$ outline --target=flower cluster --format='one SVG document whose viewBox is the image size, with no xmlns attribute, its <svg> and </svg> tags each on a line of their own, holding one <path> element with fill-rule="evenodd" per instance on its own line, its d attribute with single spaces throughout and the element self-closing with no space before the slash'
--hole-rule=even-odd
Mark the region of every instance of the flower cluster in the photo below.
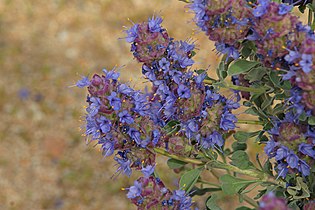
<svg viewBox="0 0 315 210">
<path fill-rule="evenodd" d="M 169 136 L 167 140 L 168 141 L 167 148 L 171 152 L 182 154 L 185 145 L 190 144 L 193 140 L 205 148 L 220 148 L 224 143 L 222 135 L 226 131 L 235 129 L 236 117 L 230 112 L 239 107 L 238 103 L 219 94 L 209 86 L 205 86 L 203 82 L 206 77 L 204 72 L 198 75 L 187 69 L 195 62 L 191 59 L 194 53 L 194 44 L 184 41 L 175 41 L 170 37 L 167 47 L 160 48 L 155 50 L 165 53 L 153 53 L 160 55 L 151 59 L 147 59 L 146 53 L 141 53 L 138 46 L 147 41 L 147 37 L 158 37 L 166 34 L 166 30 L 160 25 L 162 21 L 158 16 L 149 20 L 139 25 L 134 25 L 131 29 L 127 30 L 127 41 L 132 41 L 131 51 L 140 51 L 134 56 L 143 63 L 142 72 L 147 79 L 152 83 L 153 96 L 151 100 L 155 110 L 158 110 L 156 117 L 155 122 L 163 126 L 171 122 L 178 122 L 172 126 L 176 132 L 175 136 Z M 148 47 L 154 51 L 155 48 L 149 44 Z M 185 139 L 189 138 L 190 142 Z M 145 32 L 142 28 L 146 28 Z M 160 43 L 156 41 L 153 43 Z M 149 29 L 153 28 L 156 30 Z"/>
<path fill-rule="evenodd" d="M 228 1 L 206 0 L 195 0 L 190 6 L 191 10 L 195 13 L 195 21 L 197 26 L 209 36 L 209 39 L 216 42 L 216 49 L 229 57 L 236 59 L 240 56 L 239 51 L 241 47 L 240 43 L 246 40 L 255 42 L 257 49 L 257 56 L 265 65 L 277 68 L 288 65 L 284 58 L 289 52 L 298 46 L 306 36 L 308 30 L 299 22 L 297 17 L 290 13 L 292 9 L 291 5 L 275 3 L 268 0 L 258 0 L 255 4 L 250 1 L 241 0 L 241 1 L 232 0 Z"/>
<path fill-rule="evenodd" d="M 250 9 L 246 1 L 230 0 L 226 1 L 210 0 L 196 0 L 190 5 L 190 9 L 195 13 L 195 21 L 198 27 L 207 34 L 210 40 L 217 42 L 217 49 L 219 52 L 229 54 L 230 57 L 238 58 L 239 55 L 237 51 L 241 43 L 247 35 L 250 29 L 250 25 L 252 15 Z"/>
<path fill-rule="evenodd" d="M 146 148 L 156 146 L 160 144 L 159 139 L 162 134 L 150 118 L 154 118 L 150 104 L 147 99 L 148 95 L 142 93 L 134 90 L 125 84 L 120 84 L 118 81 L 119 73 L 112 71 L 107 71 L 103 69 L 104 75 L 95 74 L 90 81 L 85 77 L 77 83 L 78 87 L 88 86 L 89 94 L 87 98 L 89 105 L 86 109 L 87 113 L 86 118 L 86 135 L 93 140 L 97 140 L 101 146 L 104 156 L 109 156 L 113 154 L 116 149 L 118 152 L 114 158 L 118 164 L 118 170 L 129 176 L 131 175 L 131 168 L 140 169 L 144 166 L 155 164 L 155 155 Z"/>
<path fill-rule="evenodd" d="M 259 210 L 290 210 L 290 209 L 287 205 L 287 203 L 285 199 L 284 198 L 276 197 L 274 193 L 271 192 L 263 196 L 259 203 Z"/>
<path fill-rule="evenodd" d="M 192 203 L 191 197 L 187 196 L 185 191 L 181 190 L 176 190 L 172 192 L 166 188 L 164 184 L 160 178 L 151 175 L 152 171 L 148 173 L 147 171 L 143 170 L 143 176 L 134 181 L 134 185 L 125 189 L 128 190 L 127 197 L 137 206 L 139 210 L 150 209 L 152 208 L 165 210 L 170 209 L 191 209 Z"/>
<path fill-rule="evenodd" d="M 296 115 L 292 112 L 288 112 L 283 120 L 275 120 L 274 125 L 272 129 L 268 131 L 271 136 L 264 150 L 269 157 L 270 158 L 274 158 L 277 162 L 277 166 L 278 176 L 285 178 L 288 172 L 291 173 L 300 173 L 304 176 L 308 176 L 310 173 L 310 166 L 314 164 L 315 156 L 315 136 L 314 127 L 307 125 L 302 124 L 298 119 Z"/>
</svg>

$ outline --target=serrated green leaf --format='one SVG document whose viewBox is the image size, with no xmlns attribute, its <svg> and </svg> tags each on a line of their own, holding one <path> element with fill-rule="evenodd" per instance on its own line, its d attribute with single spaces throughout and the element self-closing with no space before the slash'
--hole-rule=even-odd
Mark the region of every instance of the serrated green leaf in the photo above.
<svg viewBox="0 0 315 210">
<path fill-rule="evenodd" d="M 250 70 L 261 63 L 254 61 L 249 61 L 241 59 L 240 59 L 231 64 L 228 70 L 228 75 L 233 76 L 233 75 L 237 75 L 243 73 L 244 73 Z"/>
<path fill-rule="evenodd" d="M 184 162 L 174 159 L 170 158 L 172 159 L 168 159 L 167 164 L 170 169 L 177 169 L 182 167 L 188 163 Z"/>
<path fill-rule="evenodd" d="M 299 199 L 306 198 L 310 197 L 310 192 L 308 187 L 306 183 L 304 182 L 302 177 L 297 177 L 296 180 L 296 186 L 290 186 L 287 188 L 287 192 L 291 195 L 292 195 L 292 198 L 297 200 Z"/>
<path fill-rule="evenodd" d="M 245 188 L 249 185 L 256 182 L 257 181 L 251 180 L 246 180 L 234 177 L 230 175 L 226 174 L 219 178 L 223 192 L 228 195 L 232 195 L 237 193 L 241 190 Z"/>
<path fill-rule="evenodd" d="M 217 207 L 216 201 L 218 197 L 218 195 L 217 194 L 213 194 L 209 197 L 208 198 L 206 202 L 206 205 L 207 209 L 212 210 L 221 210 L 221 209 L 218 205 Z"/>
<path fill-rule="evenodd" d="M 239 168 L 244 170 L 250 168 L 251 165 L 252 167 L 252 163 L 251 163 L 247 154 L 247 153 L 241 150 L 238 150 L 234 152 L 231 158 L 232 162 L 232 166 L 233 165 Z"/>
<path fill-rule="evenodd" d="M 188 171 L 181 176 L 179 183 L 180 189 L 182 189 L 186 191 L 186 192 L 190 192 L 190 191 L 194 186 L 198 179 L 203 169 L 204 168 L 195 168 L 197 169 L 193 169 L 189 171 Z"/>
</svg>

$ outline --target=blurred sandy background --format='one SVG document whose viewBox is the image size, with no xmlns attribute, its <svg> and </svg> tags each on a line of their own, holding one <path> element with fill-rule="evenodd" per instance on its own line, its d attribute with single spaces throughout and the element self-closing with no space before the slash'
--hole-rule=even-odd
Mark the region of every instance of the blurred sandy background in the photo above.
<svg viewBox="0 0 315 210">
<path fill-rule="evenodd" d="M 129 19 L 134 22 L 143 21 L 154 14 L 162 15 L 165 19 L 163 24 L 168 30 L 169 34 L 177 39 L 193 38 L 198 46 L 202 46 L 195 58 L 198 67 L 206 68 L 211 64 L 210 70 L 215 70 L 217 58 L 213 53 L 213 44 L 201 33 L 195 33 L 196 26 L 191 22 L 192 14 L 186 12 L 185 4 L 176 0 L 30 0 L 0 0 L 0 68 L 1 72 L 0 85 L 0 209 L 32 210 L 47 209 L 83 210 L 116 209 L 135 209 L 126 198 L 126 192 L 119 189 L 133 184 L 133 180 L 122 176 L 115 180 L 110 179 L 115 171 L 114 161 L 103 159 L 98 149 L 86 145 L 80 129 L 84 124 L 80 120 L 84 114 L 86 91 L 71 87 L 83 75 L 90 75 L 101 72 L 102 68 L 110 69 L 116 66 L 126 65 L 121 71 L 122 81 L 126 81 L 132 78 L 132 84 L 139 89 L 144 87 L 140 66 L 129 51 L 129 45 L 124 40 L 123 26 L 131 26 Z M 174 189 L 177 180 L 163 171 L 160 166 L 161 176 L 167 178 L 170 188 Z M 220 203 L 226 203 L 226 208 L 231 208 L 224 197 Z"/>
</svg>

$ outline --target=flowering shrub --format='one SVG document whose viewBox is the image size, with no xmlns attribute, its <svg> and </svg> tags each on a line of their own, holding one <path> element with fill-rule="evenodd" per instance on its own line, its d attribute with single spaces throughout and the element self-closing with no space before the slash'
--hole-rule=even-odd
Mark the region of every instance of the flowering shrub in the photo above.
<svg viewBox="0 0 315 210">
<path fill-rule="evenodd" d="M 314 7 L 309 1 L 294 1 L 272 2 L 268 0 L 249 1 L 243 0 L 196 0 L 187 2 L 190 10 L 195 14 L 194 20 L 197 26 L 215 43 L 216 49 L 223 57 L 216 71 L 218 78 L 210 78 L 204 69 L 194 69 L 195 43 L 187 41 L 175 40 L 162 25 L 162 17 L 154 16 L 144 23 L 135 24 L 126 30 L 126 40 L 131 46 L 131 51 L 136 60 L 142 64 L 142 73 L 151 85 L 148 91 L 135 90 L 128 85 L 119 81 L 119 72 L 114 69 L 110 71 L 104 69 L 102 75 L 96 74 L 90 78 L 84 77 L 76 83 L 79 88 L 88 87 L 86 115 L 86 133 L 89 141 L 94 141 L 100 145 L 104 156 L 113 156 L 117 164 L 116 175 L 123 174 L 129 177 L 133 173 L 142 174 L 131 187 L 125 188 L 128 199 L 140 209 L 197 209 L 191 197 L 208 193 L 208 198 L 205 205 L 209 209 L 221 209 L 216 203 L 217 191 L 221 191 L 227 195 L 238 195 L 241 202 L 245 201 L 254 208 L 263 210 L 278 209 L 313 209 L 315 193 L 314 165 L 315 151 L 315 70 L 313 58 L 315 47 L 314 23 L 311 19 Z M 156 172 L 156 155 L 169 157 L 167 164 L 174 171 L 181 174 L 178 190 L 168 189 Z M 263 151 L 268 159 L 256 156 L 256 162 L 252 162 L 246 151 L 248 141 L 255 138 L 256 143 L 265 145 Z M 298 6 L 302 13 L 307 7 L 310 11 L 309 25 L 303 25 L 291 11 L 294 6 Z M 201 178 L 207 173 L 215 173 L 222 170 L 227 173 L 218 177 L 218 183 L 211 183 Z M 257 120 L 238 119 L 234 111 L 242 107 L 246 108 L 245 113 L 256 116 Z M 233 94 L 227 97 L 219 93 L 222 88 L 233 89 Z M 237 124 L 257 125 L 246 131 L 240 131 Z M 259 193 L 253 198 L 245 195 L 254 189 L 259 188 Z M 246 206 L 237 209 L 251 209 Z"/>
</svg>

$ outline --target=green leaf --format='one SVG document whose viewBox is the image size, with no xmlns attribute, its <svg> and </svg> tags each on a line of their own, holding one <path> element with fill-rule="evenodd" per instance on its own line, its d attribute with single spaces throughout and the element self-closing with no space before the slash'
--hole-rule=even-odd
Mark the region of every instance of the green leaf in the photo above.
<svg viewBox="0 0 315 210">
<path fill-rule="evenodd" d="M 249 61 L 240 59 L 231 64 L 228 70 L 228 75 L 232 75 L 231 76 L 240 74 L 246 72 L 250 70 L 261 63 L 254 61 Z"/>
<path fill-rule="evenodd" d="M 247 153 L 241 150 L 238 150 L 234 152 L 231 158 L 232 162 L 232 165 L 234 165 L 239 168 L 244 170 L 250 168 L 251 165 L 252 167 L 252 163 L 251 163 L 247 154 Z"/>
<path fill-rule="evenodd" d="M 198 195 L 196 196 L 200 196 L 204 195 L 209 192 L 214 192 L 221 191 L 221 188 L 199 188 L 195 186 L 196 187 L 193 187 L 190 194 L 188 194 L 192 197 Z"/>
<path fill-rule="evenodd" d="M 270 162 L 268 158 L 263 167 L 263 168 L 265 172 L 272 176 L 273 176 L 272 164 Z"/>
<path fill-rule="evenodd" d="M 232 147 L 234 152 L 235 151 L 242 150 L 246 150 L 247 148 L 247 144 L 245 143 L 233 142 Z"/>
<path fill-rule="evenodd" d="M 227 76 L 227 73 L 225 69 L 225 62 L 223 61 L 221 61 L 217 69 L 216 70 L 217 76 L 219 77 L 220 81 L 224 80 Z"/>
<path fill-rule="evenodd" d="M 312 116 L 308 118 L 308 124 L 311 125 L 315 125 L 315 117 L 313 116 Z"/>
<path fill-rule="evenodd" d="M 170 158 L 172 159 L 168 159 L 167 164 L 170 169 L 177 169 L 182 167 L 188 163 L 174 159 Z"/>
<path fill-rule="evenodd" d="M 247 140 L 248 139 L 253 137 L 259 134 L 259 132 L 251 132 L 240 131 L 236 132 L 233 136 L 237 141 L 241 143 L 245 143 Z"/>
<path fill-rule="evenodd" d="M 213 194 L 209 197 L 208 198 L 206 202 L 206 205 L 207 209 L 212 210 L 221 210 L 221 209 L 218 205 L 217 207 L 216 201 L 218 197 L 218 195 L 217 194 Z"/>
<path fill-rule="evenodd" d="M 197 181 L 203 169 L 204 168 L 195 168 L 197 169 L 193 169 L 189 171 L 188 171 L 181 176 L 179 183 L 180 189 L 182 189 L 186 191 L 186 192 L 190 192 L 190 191 L 193 187 Z"/>
<path fill-rule="evenodd" d="M 252 69 L 245 75 L 245 79 L 249 80 L 250 84 L 251 83 L 255 81 L 261 81 L 263 77 L 267 74 L 267 69 L 265 67 L 259 66 L 257 67 Z"/>
<path fill-rule="evenodd" d="M 256 182 L 255 180 L 246 180 L 234 177 L 230 175 L 226 174 L 219 178 L 221 184 L 222 190 L 226 195 L 232 195 L 237 193 L 241 190 L 245 188 L 249 185 Z"/>
</svg>

